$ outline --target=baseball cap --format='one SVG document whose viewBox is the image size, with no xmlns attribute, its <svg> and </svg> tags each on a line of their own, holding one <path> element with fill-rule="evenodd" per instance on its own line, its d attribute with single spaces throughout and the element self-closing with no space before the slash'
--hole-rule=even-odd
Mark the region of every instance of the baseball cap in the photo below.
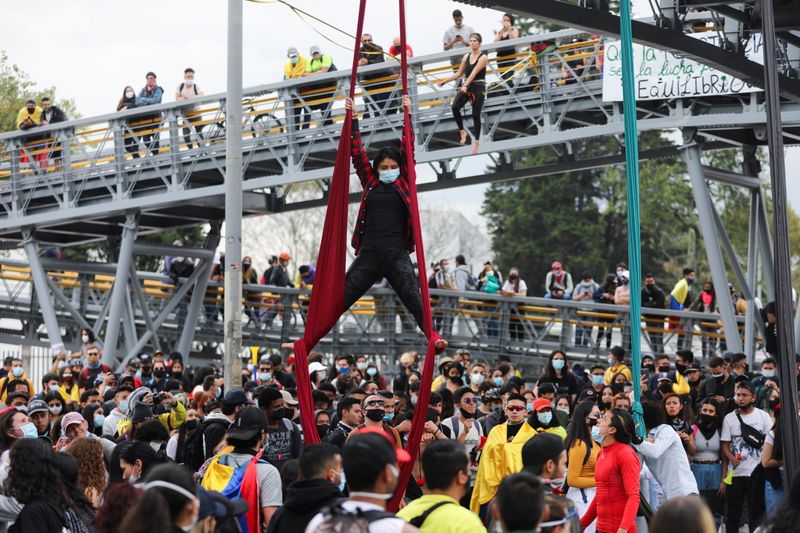
<svg viewBox="0 0 800 533">
<path fill-rule="evenodd" d="M 280 391 L 281 394 L 286 405 L 293 406 L 299 405 L 298 404 L 298 400 L 294 399 L 291 393 L 284 389 Z"/>
<path fill-rule="evenodd" d="M 662 372 L 658 374 L 657 381 L 667 381 L 671 382 L 673 381 L 671 375 L 667 372 Z"/>
<path fill-rule="evenodd" d="M 248 398 L 244 391 L 240 389 L 233 389 L 235 390 L 228 391 L 225 395 L 223 401 L 225 405 L 233 406 L 245 404 L 246 405 L 251 405 L 252 403 Z"/>
<path fill-rule="evenodd" d="M 44 412 L 48 411 L 48 404 L 42 400 L 36 399 L 29 402 L 27 408 L 28 406 L 28 414 L 29 416 L 35 413 L 40 412 Z"/>
<path fill-rule="evenodd" d="M 691 364 L 690 364 L 686 371 L 687 373 L 690 372 L 695 371 L 702 372 L 702 369 L 698 363 L 693 363 Z"/>
<path fill-rule="evenodd" d="M 237 413 L 236 417 L 229 430 L 229 437 L 241 440 L 247 440 L 252 438 L 263 430 L 267 428 L 268 422 L 266 414 L 260 409 L 255 407 L 246 407 Z"/>
<path fill-rule="evenodd" d="M 754 384 L 750 381 L 743 381 L 739 383 L 738 387 L 746 389 L 750 392 L 755 395 L 755 388 Z"/>
<path fill-rule="evenodd" d="M 296 57 L 300 54 L 299 53 L 296 47 L 289 47 L 287 53 L 287 57 Z"/>
<path fill-rule="evenodd" d="M 308 368 L 309 372 L 310 373 L 318 371 L 327 371 L 327 368 L 319 362 L 317 361 L 313 361 L 315 362 L 310 363 Z"/>
<path fill-rule="evenodd" d="M 63 416 L 61 420 L 61 426 L 63 431 L 66 431 L 71 425 L 78 424 L 85 422 L 85 420 L 82 415 L 78 412 L 70 412 Z"/>
<path fill-rule="evenodd" d="M 538 398 L 533 402 L 533 407 L 535 411 L 539 411 L 543 409 L 554 409 L 549 399 L 543 398 Z"/>
<path fill-rule="evenodd" d="M 284 251 L 280 253 L 279 258 L 280 260 L 284 260 L 287 261 L 291 259 L 291 257 L 289 253 Z"/>
<path fill-rule="evenodd" d="M 310 49 L 310 55 L 312 55 L 316 53 L 321 53 L 321 50 L 319 46 L 317 45 L 313 45 Z"/>
</svg>

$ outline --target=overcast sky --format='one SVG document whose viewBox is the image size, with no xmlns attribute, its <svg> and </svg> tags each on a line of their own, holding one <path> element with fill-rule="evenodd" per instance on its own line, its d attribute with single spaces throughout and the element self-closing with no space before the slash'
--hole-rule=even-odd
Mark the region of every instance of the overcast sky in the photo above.
<svg viewBox="0 0 800 533">
<path fill-rule="evenodd" d="M 113 111 L 125 85 L 143 86 L 145 72 L 154 70 L 170 101 L 186 67 L 191 65 L 197 72 L 198 84 L 208 93 L 224 91 L 226 67 L 226 0 L 170 0 L 142 5 L 106 0 L 89 0 L 58 2 L 51 0 L 1 0 L 4 20 L 20 22 L 4 25 L 0 40 L 0 47 L 41 86 L 57 86 L 57 97 L 74 99 L 81 114 L 86 117 Z M 305 55 L 311 45 L 319 44 L 340 66 L 349 63 L 350 52 L 325 40 L 283 4 L 244 2 L 244 85 L 251 86 L 281 80 L 287 47 L 295 46 Z M 441 50 L 442 34 L 452 22 L 450 14 L 456 7 L 463 11 L 466 23 L 487 37 L 500 27 L 501 13 L 444 0 L 407 0 L 408 39 L 417 55 Z M 358 0 L 289 0 L 293 4 L 350 33 L 355 31 Z M 377 43 L 387 47 L 398 32 L 395 0 L 373 0 L 368 3 L 365 30 L 372 33 Z M 477 218 L 485 186 L 475 186 L 421 195 L 422 202 L 429 204 L 446 203 L 460 210 L 473 221 Z M 480 172 L 488 162 L 484 156 L 465 160 L 460 169 L 464 176 Z M 351 47 L 351 39 L 317 23 L 311 23 L 326 36 L 340 44 Z M 800 209 L 800 186 L 789 180 L 790 201 Z M 634 15 L 646 16 L 650 13 L 647 0 L 634 0 Z M 786 168 L 797 168 L 800 164 L 800 149 L 792 149 Z"/>
</svg>

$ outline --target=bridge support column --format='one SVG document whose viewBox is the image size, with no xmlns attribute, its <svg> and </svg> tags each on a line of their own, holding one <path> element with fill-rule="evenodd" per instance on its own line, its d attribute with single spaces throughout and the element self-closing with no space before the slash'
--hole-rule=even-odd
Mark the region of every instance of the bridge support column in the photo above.
<svg viewBox="0 0 800 533">
<path fill-rule="evenodd" d="M 137 216 L 133 214 L 128 214 L 122 228 L 119 253 L 114 281 L 111 291 L 107 325 L 104 340 L 105 349 L 103 353 L 102 362 L 112 367 L 116 367 L 119 359 L 118 354 L 118 344 L 121 322 L 126 305 L 126 295 L 128 288 L 129 271 L 133 256 L 133 247 L 137 232 Z"/>
<path fill-rule="evenodd" d="M 713 214 L 713 207 L 706 183 L 705 176 L 701 160 L 701 150 L 694 138 L 695 132 L 691 130 L 684 130 L 684 144 L 681 150 L 689 172 L 692 188 L 699 217 L 705 247 L 712 274 L 712 278 L 723 325 L 727 349 L 736 352 L 742 352 L 742 344 L 740 339 L 734 310 L 730 295 L 725 267 L 721 251 L 718 243 Z"/>
<path fill-rule="evenodd" d="M 207 288 L 213 266 L 213 255 L 211 259 L 206 259 L 201 268 L 202 271 L 195 285 L 187 311 L 187 316 L 178 344 L 177 349 L 184 357 L 185 365 L 190 361 L 188 356 L 199 316 L 202 311 Z M 213 254 L 219 243 L 220 239 L 220 230 L 221 224 L 218 220 L 211 223 L 211 228 L 206 240 L 206 248 Z"/>
<path fill-rule="evenodd" d="M 757 263 L 758 217 L 758 203 L 756 192 L 751 191 L 748 239 L 747 280 L 748 288 L 751 294 L 747 298 L 747 302 L 745 324 L 745 345 L 744 349 L 747 356 L 749 365 L 753 368 L 755 347 L 755 304 Z"/>
<path fill-rule="evenodd" d="M 23 244 L 31 270 L 32 277 L 38 303 L 41 310 L 51 347 L 54 352 L 58 351 L 62 351 L 64 347 L 52 299 L 49 298 L 48 278 L 38 254 L 39 250 L 38 244 L 34 239 L 31 230 L 23 230 Z"/>
</svg>

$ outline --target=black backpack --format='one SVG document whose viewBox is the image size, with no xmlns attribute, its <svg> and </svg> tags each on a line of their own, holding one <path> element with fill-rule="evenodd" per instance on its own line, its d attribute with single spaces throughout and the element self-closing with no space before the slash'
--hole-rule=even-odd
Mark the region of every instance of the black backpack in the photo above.
<svg viewBox="0 0 800 533">
<path fill-rule="evenodd" d="M 195 84 L 193 84 L 193 88 L 195 96 L 199 95 L 198 94 L 197 85 Z M 180 85 L 179 90 L 178 92 L 182 92 L 185 86 L 185 83 L 182 82 Z"/>
<path fill-rule="evenodd" d="M 223 420 L 214 419 L 205 421 L 196 428 L 190 432 L 185 441 L 183 464 L 193 471 L 198 471 L 209 457 L 213 454 L 213 450 L 206 450 L 205 433 L 209 426 L 214 423 L 230 425 Z"/>
<path fill-rule="evenodd" d="M 370 510 L 366 511 L 359 509 L 353 512 L 346 510 L 342 505 L 342 500 L 333 505 L 325 507 L 321 511 L 324 519 L 317 528 L 317 531 L 331 532 L 368 533 L 370 524 L 378 520 L 389 518 L 397 518 L 394 514 L 386 511 L 374 510 Z"/>
</svg>

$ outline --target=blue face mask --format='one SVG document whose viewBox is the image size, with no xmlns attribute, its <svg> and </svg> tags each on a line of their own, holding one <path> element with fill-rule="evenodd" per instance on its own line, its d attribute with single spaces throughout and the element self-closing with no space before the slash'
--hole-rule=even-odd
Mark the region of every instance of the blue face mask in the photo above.
<svg viewBox="0 0 800 533">
<path fill-rule="evenodd" d="M 563 360 L 552 360 L 552 365 L 554 369 L 559 371 L 563 369 L 565 365 L 565 361 Z"/>
<path fill-rule="evenodd" d="M 345 366 L 341 367 L 338 367 L 337 370 L 340 374 L 346 374 L 349 372 L 350 368 L 349 366 Z"/>
<path fill-rule="evenodd" d="M 541 412 L 537 413 L 537 417 L 540 422 L 544 425 L 549 425 L 552 420 L 553 416 L 552 412 L 546 411 L 548 412 Z"/>
<path fill-rule="evenodd" d="M 503 378 L 501 377 L 497 377 L 492 379 L 495 386 L 499 387 L 503 385 Z"/>
<path fill-rule="evenodd" d="M 393 413 L 385 413 L 383 417 L 383 420 L 388 423 L 389 422 L 393 419 L 394 415 Z"/>
<path fill-rule="evenodd" d="M 495 405 L 490 407 L 490 411 L 494 413 L 499 412 L 501 411 L 502 407 L 503 406 Z"/>
<path fill-rule="evenodd" d="M 529 412 L 533 410 L 533 404 L 531 403 L 527 403 L 526 406 L 526 410 L 529 411 Z"/>
<path fill-rule="evenodd" d="M 97 369 L 101 367 L 101 363 L 99 361 L 96 363 L 87 363 L 87 367 L 91 369 Z"/>
<path fill-rule="evenodd" d="M 599 386 L 603 384 L 604 380 L 604 376 L 602 375 L 593 375 L 592 377 L 592 381 L 595 386 Z"/>
<path fill-rule="evenodd" d="M 126 413 L 128 410 L 129 405 L 128 400 L 121 400 L 119 406 L 119 410 L 123 412 L 124 413 Z"/>
<path fill-rule="evenodd" d="M 299 57 L 297 56 L 295 56 L 290 58 L 290 62 L 293 64 L 297 64 L 299 61 Z"/>
<path fill-rule="evenodd" d="M 12 375 L 16 378 L 18 378 L 22 376 L 24 372 L 23 367 L 20 366 L 12 368 Z"/>
<path fill-rule="evenodd" d="M 397 169 L 385 170 L 379 172 L 379 178 L 382 183 L 389 184 L 393 183 L 400 176 L 400 172 L 399 168 Z"/>
<path fill-rule="evenodd" d="M 23 434 L 23 438 L 38 438 L 38 433 L 36 427 L 31 421 L 19 427 Z"/>
<path fill-rule="evenodd" d="M 338 487 L 339 491 L 343 493 L 345 489 L 346 485 L 346 479 L 344 470 L 342 469 L 343 470 L 339 473 L 341 478 Z"/>
<path fill-rule="evenodd" d="M 591 434 L 593 440 L 599 444 L 603 441 L 604 437 L 600 432 L 600 428 L 596 425 L 592 427 Z"/>
<path fill-rule="evenodd" d="M 103 427 L 104 422 L 106 417 L 102 414 L 95 414 L 94 417 L 94 427 L 99 428 Z"/>
<path fill-rule="evenodd" d="M 372 367 L 371 367 L 367 369 L 366 373 L 370 376 L 375 376 L 377 373 L 377 369 Z"/>
<path fill-rule="evenodd" d="M 216 391 L 215 396 L 216 398 L 220 398 L 222 394 L 221 388 L 217 388 Z"/>
<path fill-rule="evenodd" d="M 272 376 L 272 374 L 268 372 L 263 372 L 265 373 L 260 373 L 259 372 L 258 377 L 260 381 L 265 382 L 270 380 Z"/>
</svg>

